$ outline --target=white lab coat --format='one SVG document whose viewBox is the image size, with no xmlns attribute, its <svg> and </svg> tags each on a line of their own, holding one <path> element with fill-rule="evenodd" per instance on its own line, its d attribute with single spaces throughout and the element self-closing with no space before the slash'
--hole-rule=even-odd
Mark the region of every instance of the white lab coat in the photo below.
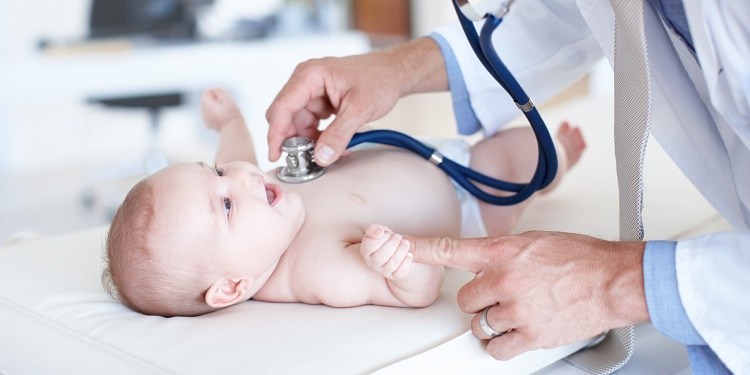
<svg viewBox="0 0 750 375">
<path fill-rule="evenodd" d="M 651 132 L 676 163 L 708 200 L 735 228 L 736 232 L 711 235 L 678 242 L 676 258 L 678 288 L 685 310 L 695 328 L 729 369 L 736 373 L 750 373 L 750 203 L 750 23 L 750 2 L 743 0 L 720 1 L 683 0 L 700 67 L 677 35 L 665 28 L 657 14 L 646 5 L 646 30 L 653 95 Z M 533 99 L 544 101 L 581 77 L 604 55 L 612 62 L 613 52 L 614 14 L 609 2 L 601 0 L 544 0 L 515 2 L 511 11 L 493 37 L 498 51 L 507 65 Z M 473 110 L 488 133 L 495 132 L 518 113 L 499 86 L 485 71 L 473 54 L 459 27 L 437 30 L 451 45 L 465 81 Z"/>
</svg>

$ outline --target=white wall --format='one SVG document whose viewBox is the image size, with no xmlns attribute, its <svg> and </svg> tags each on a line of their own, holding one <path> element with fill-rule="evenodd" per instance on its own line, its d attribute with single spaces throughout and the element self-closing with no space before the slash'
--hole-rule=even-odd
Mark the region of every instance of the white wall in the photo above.
<svg viewBox="0 0 750 375">
<path fill-rule="evenodd" d="M 455 22 L 457 18 L 453 8 L 451 0 L 412 0 L 412 31 L 415 37 L 426 35 L 434 29 L 448 23 Z"/>
<path fill-rule="evenodd" d="M 255 132 L 258 152 L 265 151 L 265 109 L 298 63 L 312 57 L 361 53 L 370 48 L 364 36 L 351 34 L 307 35 L 302 37 L 244 42 L 211 43 L 164 47 L 145 47 L 109 46 L 84 53 L 42 53 L 35 47 L 41 37 L 70 42 L 79 40 L 86 35 L 89 0 L 0 0 L 0 128 L 0 175 L 57 170 L 74 166 L 103 164 L 107 161 L 145 152 L 149 123 L 145 113 L 104 109 L 85 104 L 86 97 L 94 96 L 135 94 L 178 89 L 191 95 L 192 100 L 182 109 L 168 111 L 163 120 L 166 133 L 161 141 L 166 150 L 190 146 L 191 142 L 202 141 L 206 134 L 200 132 L 200 118 L 195 99 L 203 89 L 215 86 L 225 86 L 234 92 Z"/>
<path fill-rule="evenodd" d="M 13 0 L 0 0 L 0 170 L 7 170 L 11 165 L 10 155 L 21 146 L 16 138 L 20 127 L 26 125 L 12 123 L 14 107 L 28 95 L 23 83 L 19 83 L 14 77 L 24 74 L 28 65 L 35 59 L 38 53 L 37 44 L 42 37 L 55 37 L 65 40 L 80 38 L 84 34 L 88 0 L 66 0 L 62 1 L 36 0 L 17 1 Z"/>
<path fill-rule="evenodd" d="M 85 35 L 90 2 L 90 0 L 26 0 L 22 1 L 12 0 L 0 0 L 0 50 L 0 56 L 5 63 L 8 58 L 16 61 L 29 59 L 35 52 L 35 46 L 41 37 L 51 37 L 61 40 L 69 40 L 78 39 Z"/>
</svg>

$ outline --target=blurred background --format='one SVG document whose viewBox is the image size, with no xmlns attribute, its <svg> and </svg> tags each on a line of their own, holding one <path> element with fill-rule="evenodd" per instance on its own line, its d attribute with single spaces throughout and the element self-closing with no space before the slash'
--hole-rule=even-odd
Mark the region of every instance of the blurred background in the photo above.
<svg viewBox="0 0 750 375">
<path fill-rule="evenodd" d="M 218 138 L 202 126 L 198 103 L 201 91 L 219 85 L 232 91 L 248 121 L 264 168 L 272 167 L 265 159 L 265 110 L 297 64 L 309 58 L 362 53 L 425 34 L 455 17 L 449 1 L 415 0 L 165 0 L 0 0 L 0 189 L 0 242 L 34 233 L 50 235 L 106 224 L 130 187 L 148 173 L 174 161 L 211 161 Z M 432 104 L 410 106 L 409 116 L 423 116 L 420 120 L 406 121 L 435 130 L 435 118 L 443 120 L 445 132 L 452 132 L 449 99 L 441 97 L 433 100 L 444 101 L 445 114 L 436 114 Z"/>
</svg>

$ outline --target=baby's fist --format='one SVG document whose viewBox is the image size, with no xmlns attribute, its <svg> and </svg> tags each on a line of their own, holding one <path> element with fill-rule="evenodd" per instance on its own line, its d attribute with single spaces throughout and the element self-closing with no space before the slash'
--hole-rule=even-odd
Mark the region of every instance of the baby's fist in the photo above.
<svg viewBox="0 0 750 375">
<path fill-rule="evenodd" d="M 411 246 L 410 242 L 401 235 L 395 233 L 388 228 L 384 226 L 374 224 L 367 229 L 361 243 L 360 249 L 364 260 L 367 265 L 376 271 L 382 276 L 389 279 L 400 279 L 409 275 L 413 261 L 413 255 L 410 251 Z"/>
</svg>

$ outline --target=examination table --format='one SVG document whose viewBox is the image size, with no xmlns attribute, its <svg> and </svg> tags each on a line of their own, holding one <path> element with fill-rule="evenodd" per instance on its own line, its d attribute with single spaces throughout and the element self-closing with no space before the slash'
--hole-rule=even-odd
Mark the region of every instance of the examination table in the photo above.
<svg viewBox="0 0 750 375">
<path fill-rule="evenodd" d="M 558 360 L 586 344 L 578 343 L 561 348 L 528 353 L 508 362 L 493 361 L 486 353 L 481 342 L 468 333 L 471 317 L 462 313 L 455 303 L 456 290 L 473 275 L 450 269 L 439 300 L 430 307 L 420 309 L 367 306 L 346 309 L 298 304 L 281 304 L 250 301 L 198 318 L 166 318 L 146 316 L 130 311 L 104 293 L 100 281 L 106 227 L 102 227 L 59 236 L 38 238 L 0 247 L 0 374 L 129 374 L 152 373 L 204 374 L 269 373 L 469 373 L 530 373 L 552 364 L 555 373 L 580 373 Z M 581 125 L 589 145 L 580 162 L 553 193 L 538 200 L 528 211 L 516 231 L 542 229 L 579 232 L 615 240 L 617 229 L 617 197 L 611 146 L 611 112 L 586 114 L 584 110 L 593 104 L 572 102 L 564 112 L 577 114 L 569 120 Z M 648 238 L 680 238 L 724 226 L 716 214 L 682 176 L 653 141 L 646 162 L 646 232 Z M 675 348 L 676 363 L 651 365 L 639 351 L 636 340 L 636 356 L 620 373 L 646 368 L 661 373 L 684 371 L 686 364 L 679 345 L 669 342 Z M 559 123 L 562 113 L 547 113 L 549 124 Z M 611 98 L 595 105 L 611 108 Z"/>
</svg>

